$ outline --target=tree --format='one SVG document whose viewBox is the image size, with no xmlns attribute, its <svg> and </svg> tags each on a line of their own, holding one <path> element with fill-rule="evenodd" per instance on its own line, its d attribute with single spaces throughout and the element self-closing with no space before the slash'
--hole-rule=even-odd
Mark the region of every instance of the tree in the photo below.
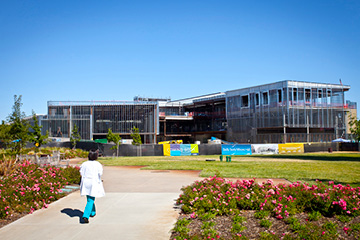
<svg viewBox="0 0 360 240">
<path fill-rule="evenodd" d="M 74 150 L 76 148 L 76 144 L 81 140 L 81 134 L 80 136 L 78 128 L 76 124 L 75 123 L 71 132 L 70 141 L 73 147 Z"/>
<path fill-rule="evenodd" d="M 48 132 L 47 131 L 46 135 L 42 135 L 41 132 L 42 126 L 39 126 L 36 116 L 36 115 L 33 111 L 33 117 L 34 125 L 29 127 L 34 131 L 31 131 L 29 134 L 29 141 L 33 143 L 36 147 L 36 149 L 38 149 L 42 146 L 40 145 L 46 144 L 48 136 Z"/>
<path fill-rule="evenodd" d="M 138 146 L 140 146 L 142 144 L 141 137 L 139 133 L 139 128 L 137 128 L 134 126 L 131 131 L 131 136 L 133 140 L 132 144 Z"/>
<path fill-rule="evenodd" d="M 0 147 L 4 147 L 7 148 L 11 141 L 10 129 L 10 125 L 2 121 L 2 124 L 0 126 Z"/>
<path fill-rule="evenodd" d="M 13 149 L 14 153 L 19 154 L 24 146 L 25 146 L 28 140 L 29 126 L 28 121 L 24 120 L 25 116 L 25 113 L 21 111 L 22 101 L 21 103 L 22 96 L 20 95 L 21 96 L 14 95 L 14 104 L 12 109 L 13 109 L 12 113 L 8 116 L 8 122 L 10 125 L 9 133 L 12 141 L 11 141 L 10 145 Z"/>
<path fill-rule="evenodd" d="M 350 131 L 357 142 L 360 142 L 360 120 L 357 119 L 356 116 L 352 116 L 351 114 L 349 122 L 350 127 Z"/>
<path fill-rule="evenodd" d="M 120 142 L 121 138 L 119 134 L 114 134 L 111 129 L 110 127 L 108 130 L 108 132 L 106 137 L 108 141 L 108 142 L 112 142 L 115 143 L 115 146 L 111 147 L 111 149 L 116 149 L 117 151 L 119 144 L 119 140 Z"/>
</svg>

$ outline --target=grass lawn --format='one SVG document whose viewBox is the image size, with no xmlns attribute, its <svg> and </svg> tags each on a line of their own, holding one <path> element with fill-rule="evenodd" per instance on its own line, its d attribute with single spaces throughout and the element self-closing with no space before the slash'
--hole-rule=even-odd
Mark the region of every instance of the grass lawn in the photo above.
<svg viewBox="0 0 360 240">
<path fill-rule="evenodd" d="M 142 169 L 155 170 L 201 170 L 200 176 L 205 177 L 212 176 L 216 174 L 221 177 L 254 178 L 284 178 L 292 182 L 299 181 L 303 181 L 315 184 L 315 180 L 328 181 L 333 181 L 344 185 L 349 184 L 354 187 L 360 185 L 360 153 L 307 153 L 305 154 L 283 155 L 266 155 L 238 156 L 232 156 L 232 162 L 220 162 L 219 155 L 205 156 L 181 156 L 177 157 L 173 156 L 129 157 L 122 157 L 114 158 L 108 157 L 100 158 L 99 161 L 106 166 L 147 166 Z M 207 159 L 214 159 L 217 161 L 204 161 Z"/>
</svg>

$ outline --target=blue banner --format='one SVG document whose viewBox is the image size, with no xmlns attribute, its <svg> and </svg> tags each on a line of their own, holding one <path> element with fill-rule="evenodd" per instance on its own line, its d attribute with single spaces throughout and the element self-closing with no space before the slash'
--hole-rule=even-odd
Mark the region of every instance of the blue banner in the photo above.
<svg viewBox="0 0 360 240">
<path fill-rule="evenodd" d="M 181 151 L 180 144 L 171 144 L 170 146 L 170 150 L 171 156 L 181 156 Z"/>
<path fill-rule="evenodd" d="M 222 147 L 222 155 L 251 155 L 252 153 L 251 149 L 251 145 L 249 144 L 241 144 L 227 145 L 223 144 Z"/>
<path fill-rule="evenodd" d="M 189 144 L 181 144 L 180 146 L 181 156 L 190 156 L 191 154 L 191 145 Z"/>
</svg>

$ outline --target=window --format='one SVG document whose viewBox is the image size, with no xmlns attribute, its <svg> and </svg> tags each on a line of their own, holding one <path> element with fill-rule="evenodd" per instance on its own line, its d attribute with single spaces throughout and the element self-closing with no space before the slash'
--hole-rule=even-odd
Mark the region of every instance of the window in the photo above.
<svg viewBox="0 0 360 240">
<path fill-rule="evenodd" d="M 305 89 L 305 99 L 306 103 L 310 103 L 311 99 L 311 96 L 310 89 Z"/>
<path fill-rule="evenodd" d="M 331 90 L 327 90 L 327 104 L 331 104 L 331 94 L 332 96 Z"/>
<path fill-rule="evenodd" d="M 260 105 L 260 102 L 259 93 L 256 93 L 255 98 L 255 105 L 258 106 Z"/>
<path fill-rule="evenodd" d="M 278 91 L 278 102 L 281 103 L 282 101 L 282 91 L 280 88 Z"/>
<path fill-rule="evenodd" d="M 241 107 L 249 107 L 249 96 L 247 95 L 243 95 L 245 96 L 241 96 Z"/>
<path fill-rule="evenodd" d="M 297 101 L 297 90 L 295 87 L 293 90 L 293 100 L 296 101 Z"/>
<path fill-rule="evenodd" d="M 268 92 L 263 92 L 262 95 L 262 103 L 265 105 L 269 104 L 268 103 Z"/>
</svg>

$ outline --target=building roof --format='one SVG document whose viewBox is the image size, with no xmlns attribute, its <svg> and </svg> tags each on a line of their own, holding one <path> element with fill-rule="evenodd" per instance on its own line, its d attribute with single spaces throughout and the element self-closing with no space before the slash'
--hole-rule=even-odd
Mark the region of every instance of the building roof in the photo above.
<svg viewBox="0 0 360 240">
<path fill-rule="evenodd" d="M 327 83 L 305 82 L 307 81 L 286 80 L 282 80 L 284 81 L 280 81 L 266 84 L 260 85 L 244 88 L 232 90 L 226 92 L 227 95 L 233 95 L 238 93 L 239 92 L 249 92 L 264 91 L 272 89 L 287 87 L 298 88 L 319 88 L 332 89 L 336 89 L 340 91 L 347 91 L 350 89 L 350 85 L 335 84 Z"/>
<path fill-rule="evenodd" d="M 48 101 L 48 106 L 97 106 L 116 105 L 147 105 L 151 104 L 154 105 L 158 104 L 156 102 L 144 101 L 123 101 L 114 100 L 110 101 Z"/>
</svg>

